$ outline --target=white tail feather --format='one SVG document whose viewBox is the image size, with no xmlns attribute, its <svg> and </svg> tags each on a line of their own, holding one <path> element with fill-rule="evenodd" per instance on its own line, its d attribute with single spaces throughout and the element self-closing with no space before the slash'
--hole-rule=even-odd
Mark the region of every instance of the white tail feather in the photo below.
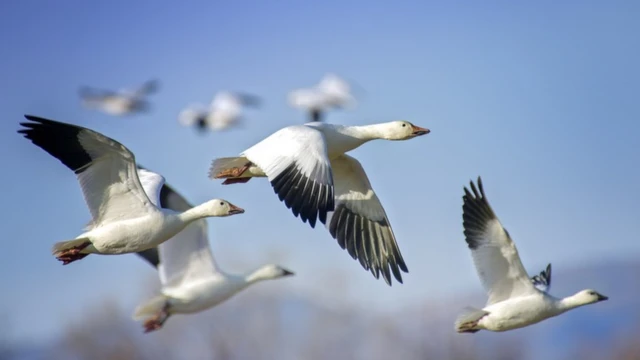
<svg viewBox="0 0 640 360">
<path fill-rule="evenodd" d="M 462 313 L 456 318 L 455 323 L 455 328 L 457 332 L 473 330 L 468 328 L 469 324 L 475 322 L 479 321 L 481 319 L 485 316 L 489 314 L 489 312 L 479 309 L 471 307 L 466 307 Z"/>
<path fill-rule="evenodd" d="M 164 309 L 167 304 L 168 298 L 164 295 L 159 295 L 139 306 L 135 310 L 133 316 L 132 316 L 134 320 L 141 320 L 158 314 Z"/>
</svg>

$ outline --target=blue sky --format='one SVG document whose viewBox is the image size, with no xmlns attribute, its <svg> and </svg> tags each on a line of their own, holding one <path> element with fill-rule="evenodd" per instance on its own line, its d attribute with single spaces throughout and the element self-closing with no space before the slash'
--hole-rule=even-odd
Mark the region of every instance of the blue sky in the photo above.
<svg viewBox="0 0 640 360">
<path fill-rule="evenodd" d="M 634 257 L 640 253 L 636 227 L 640 199 L 639 140 L 640 49 L 637 2 L 568 1 L 455 3 L 449 2 L 327 1 L 313 4 L 293 1 L 232 3 L 219 1 L 90 3 L 74 0 L 5 2 L 0 5 L 0 89 L 0 136 L 4 171 L 0 181 L 4 197 L 2 208 L 4 259 L 0 264 L 0 313 L 9 321 L 14 341 L 31 341 L 51 337 L 86 306 L 113 295 L 132 308 L 143 297 L 142 283 L 155 281 L 153 269 L 134 256 L 92 256 L 64 268 L 49 254 L 52 243 L 77 236 L 90 217 L 72 172 L 14 132 L 26 113 L 83 125 L 115 138 L 134 151 L 140 164 L 163 174 L 168 182 L 194 203 L 220 196 L 248 210 L 244 215 L 210 221 L 212 243 L 218 262 L 230 271 L 247 271 L 266 262 L 277 262 L 298 272 L 296 278 L 269 284 L 330 303 L 355 302 L 381 310 L 481 290 L 461 230 L 462 187 L 481 174 L 491 203 L 517 243 L 528 271 L 539 272 L 547 262 L 555 263 L 554 276 L 562 276 L 562 269 L 592 261 Z M 264 179 L 225 188 L 205 176 L 212 158 L 234 155 L 285 125 L 304 122 L 304 115 L 286 104 L 287 91 L 316 83 L 327 71 L 355 81 L 363 89 L 357 109 L 329 114 L 330 123 L 363 124 L 404 119 L 433 130 L 430 135 L 406 142 L 370 142 L 353 153 L 362 163 L 386 209 L 410 271 L 404 285 L 389 287 L 360 268 L 323 228 L 310 229 L 281 204 Z M 241 90 L 262 96 L 264 108 L 247 112 L 246 128 L 201 137 L 177 123 L 177 113 L 190 102 L 208 102 L 217 90 Z M 152 112 L 129 118 L 116 118 L 81 107 L 76 92 L 81 85 L 118 89 L 153 78 L 161 80 L 161 91 L 152 97 Z M 336 290 L 346 280 L 350 284 L 346 293 Z M 577 291 L 589 284 L 575 284 Z"/>
</svg>

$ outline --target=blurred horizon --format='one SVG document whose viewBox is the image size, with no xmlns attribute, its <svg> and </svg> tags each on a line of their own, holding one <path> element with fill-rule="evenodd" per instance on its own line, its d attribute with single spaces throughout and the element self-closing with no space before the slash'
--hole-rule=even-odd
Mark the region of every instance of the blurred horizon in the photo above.
<svg viewBox="0 0 640 360">
<path fill-rule="evenodd" d="M 640 242 L 636 240 L 640 181 L 638 131 L 640 81 L 637 13 L 640 2 L 611 1 L 464 4 L 445 2 L 328 1 L 308 6 L 290 1 L 241 3 L 196 1 L 180 4 L 113 1 L 106 3 L 31 1 L 0 4 L 0 40 L 6 55 L 1 58 L 0 138 L 6 149 L 0 155 L 6 170 L 0 181 L 6 191 L 2 215 L 9 257 L 0 264 L 0 287 L 7 290 L 0 299 L 0 316 L 10 328 L 5 344 L 48 343 L 60 338 L 62 329 L 86 311 L 113 299 L 130 312 L 149 295 L 142 286 L 158 280 L 154 269 L 135 255 L 91 256 L 64 267 L 49 253 L 53 243 L 78 236 L 90 217 L 73 172 L 16 133 L 25 113 L 88 127 L 122 143 L 135 153 L 138 163 L 159 174 L 192 204 L 221 197 L 247 210 L 244 215 L 208 221 L 212 249 L 217 262 L 228 272 L 244 273 L 270 262 L 294 270 L 296 277 L 257 285 L 238 295 L 249 297 L 275 290 L 334 310 L 356 308 L 374 314 L 391 314 L 419 304 L 448 301 L 483 292 L 462 233 L 462 188 L 481 175 L 489 202 L 516 243 L 527 272 L 535 274 L 552 262 L 554 281 L 563 281 L 567 286 L 550 290 L 558 298 L 594 286 L 588 277 L 565 278 L 579 268 L 639 261 Z M 286 104 L 288 91 L 316 84 L 327 73 L 334 73 L 352 83 L 358 103 L 354 109 L 328 111 L 325 122 L 349 125 L 361 125 L 402 119 L 431 130 L 431 134 L 405 142 L 373 141 L 350 153 L 361 162 L 388 216 L 410 272 L 391 287 L 371 276 L 336 243 L 320 223 L 312 230 L 280 202 L 265 178 L 227 187 L 206 177 L 213 158 L 235 155 L 284 126 L 307 122 L 307 114 Z M 208 103 L 217 91 L 243 91 L 262 97 L 262 108 L 245 110 L 241 126 L 203 135 L 178 123 L 178 113 L 191 103 Z M 159 91 L 149 96 L 150 112 L 121 118 L 82 107 L 78 94 L 81 85 L 112 90 L 134 87 L 149 79 L 159 79 Z M 615 305 L 620 294 L 612 293 L 608 303 L 581 308 L 573 320 Z M 525 337 L 540 325 L 518 331 Z M 452 325 L 436 333 L 442 336 L 452 331 Z"/>
</svg>

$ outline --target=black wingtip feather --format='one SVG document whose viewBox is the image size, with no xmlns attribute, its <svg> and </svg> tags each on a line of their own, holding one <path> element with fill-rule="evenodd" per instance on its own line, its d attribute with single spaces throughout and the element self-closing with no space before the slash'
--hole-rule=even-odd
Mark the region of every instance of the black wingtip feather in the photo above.
<svg viewBox="0 0 640 360">
<path fill-rule="evenodd" d="M 546 268 L 541 274 L 542 278 L 543 276 L 548 286 L 552 285 L 551 284 L 551 263 L 549 263 Z"/>
<path fill-rule="evenodd" d="M 375 278 L 379 280 L 380 273 L 387 284 L 392 287 L 392 275 L 399 283 L 403 283 L 401 272 L 408 273 L 408 269 L 402 256 L 386 219 L 381 221 L 371 221 L 352 211 L 343 205 L 338 205 L 332 216 L 329 226 L 329 232 L 337 241 L 341 248 L 346 250 L 353 259 L 358 261 L 364 269 L 370 271 Z"/>
<path fill-rule="evenodd" d="M 284 202 L 287 208 L 291 209 L 294 216 L 299 217 L 303 222 L 307 222 L 314 229 L 318 219 L 324 224 L 327 218 L 327 213 L 334 210 L 334 197 L 333 186 L 328 184 L 322 184 L 312 181 L 301 173 L 294 163 L 284 170 L 270 182 L 279 199 Z"/>
<path fill-rule="evenodd" d="M 477 249 L 476 237 L 483 233 L 488 222 L 496 217 L 486 198 L 482 182 L 481 177 L 478 177 L 477 186 L 471 180 L 470 183 L 471 192 L 465 186 L 463 198 L 463 225 L 465 238 L 470 249 Z"/>
<path fill-rule="evenodd" d="M 546 268 L 537 275 L 533 276 L 531 280 L 534 284 L 535 285 L 543 285 L 547 287 L 547 288 L 551 286 L 551 264 L 549 263 Z"/>
<path fill-rule="evenodd" d="M 25 118 L 33 122 L 22 122 L 19 124 L 25 128 L 17 131 L 34 144 L 41 148 L 60 161 L 66 166 L 77 174 L 85 170 L 87 165 L 91 163 L 92 159 L 79 142 L 78 135 L 83 131 L 91 131 L 83 127 L 26 114 Z"/>
</svg>

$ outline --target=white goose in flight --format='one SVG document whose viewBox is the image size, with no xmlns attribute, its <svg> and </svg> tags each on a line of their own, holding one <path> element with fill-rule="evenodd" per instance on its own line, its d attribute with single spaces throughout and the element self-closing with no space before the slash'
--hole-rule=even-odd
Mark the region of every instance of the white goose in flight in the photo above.
<svg viewBox="0 0 640 360">
<path fill-rule="evenodd" d="M 214 258 L 209 245 L 207 223 L 204 218 L 193 222 L 182 231 L 169 240 L 154 248 L 137 253 L 157 268 L 162 286 L 161 294 L 139 306 L 134 313 L 134 320 L 144 320 L 145 333 L 160 329 L 171 315 L 201 312 L 221 303 L 247 287 L 260 281 L 280 278 L 295 275 L 290 271 L 275 264 L 268 264 L 246 275 L 229 274 L 220 269 Z M 159 203 L 161 208 L 179 212 L 187 211 L 193 207 L 182 196 L 165 183 L 160 192 Z M 145 185 L 145 172 L 139 169 L 139 174 L 146 191 L 150 194 L 154 189 Z"/>
<path fill-rule="evenodd" d="M 416 126 L 406 121 L 394 121 L 386 123 L 362 126 L 346 126 L 317 122 L 285 127 L 243 152 L 240 157 L 218 158 L 213 161 L 209 174 L 210 179 L 226 178 L 223 184 L 242 183 L 249 181 L 251 177 L 267 177 L 279 198 L 297 216 L 314 228 L 318 218 L 342 247 L 377 279 L 381 271 L 387 284 L 391 285 L 390 271 L 398 281 L 402 283 L 401 271 L 408 272 L 386 214 L 365 173 L 357 159 L 344 154 L 373 139 L 398 140 L 407 140 L 427 134 L 430 130 Z"/>
<path fill-rule="evenodd" d="M 499 332 L 525 327 L 581 306 L 609 299 L 593 290 L 587 289 L 562 299 L 551 296 L 548 292 L 550 283 L 550 266 L 540 275 L 530 280 L 520 259 L 516 246 L 506 229 L 503 227 L 487 201 L 481 179 L 478 177 L 478 188 L 471 182 L 471 193 L 465 186 L 463 200 L 463 225 L 467 244 L 471 251 L 474 263 L 481 281 L 488 293 L 489 299 L 484 309 L 469 308 L 456 319 L 455 326 L 458 333 L 474 333 L 482 329 Z"/>
<path fill-rule="evenodd" d="M 201 134 L 208 130 L 221 131 L 239 123 L 242 119 L 242 107 L 252 107 L 256 108 L 260 106 L 261 102 L 260 98 L 250 94 L 224 91 L 216 94 L 213 99 L 208 109 L 203 108 L 200 104 L 194 104 L 190 105 L 179 114 L 179 123 L 185 126 L 194 126 Z"/>
<path fill-rule="evenodd" d="M 356 102 L 351 92 L 350 85 L 344 80 L 334 74 L 326 74 L 317 86 L 310 88 L 304 88 L 291 91 L 288 96 L 289 104 L 293 107 L 302 109 L 309 112 L 311 122 L 323 120 L 323 116 L 326 111 L 332 108 L 343 108 L 355 106 Z"/>
<path fill-rule="evenodd" d="M 152 172 L 145 179 L 145 185 L 153 201 L 147 195 L 138 176 L 134 154 L 120 143 L 97 132 L 78 126 L 29 115 L 24 115 L 30 122 L 20 123 L 25 128 L 18 131 L 33 143 L 60 161 L 75 173 L 92 216 L 92 222 L 83 233 L 73 240 L 58 242 L 53 247 L 53 255 L 65 265 L 83 258 L 90 254 L 118 254 L 138 252 L 158 245 L 174 236 L 194 221 L 208 217 L 220 217 L 243 213 L 244 210 L 224 200 L 214 199 L 180 213 L 159 208 L 155 204 L 165 178 Z"/>
<path fill-rule="evenodd" d="M 110 115 L 121 116 L 148 111 L 150 107 L 149 102 L 144 98 L 158 91 L 159 83 L 157 80 L 150 80 L 135 89 L 123 89 L 117 92 L 113 91 L 84 87 L 80 88 L 79 92 L 82 102 L 86 107 L 98 109 Z"/>
</svg>

